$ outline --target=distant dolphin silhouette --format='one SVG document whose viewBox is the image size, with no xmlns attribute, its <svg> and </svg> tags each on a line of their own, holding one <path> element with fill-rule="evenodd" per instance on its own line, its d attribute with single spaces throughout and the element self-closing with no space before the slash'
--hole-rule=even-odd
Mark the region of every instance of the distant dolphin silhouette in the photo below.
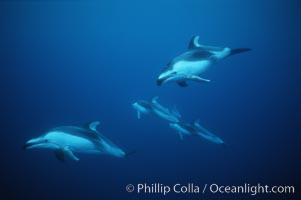
<svg viewBox="0 0 301 200">
<path fill-rule="evenodd" d="M 96 129 L 99 124 L 98 120 L 93 122 L 89 123 L 87 127 L 69 126 L 61 126 L 50 130 L 44 134 L 36 138 L 31 139 L 25 143 L 24 147 L 25 149 L 42 148 L 50 149 L 54 150 L 56 158 L 61 161 L 65 160 L 65 157 L 69 157 L 73 160 L 78 161 L 79 159 L 73 152 L 86 153 L 106 154 L 118 157 L 125 157 L 127 154 L 120 148 L 109 140 L 99 132 Z"/>
<path fill-rule="evenodd" d="M 144 100 L 140 100 L 132 104 L 133 108 L 137 111 L 137 118 L 140 119 L 141 117 L 141 113 L 145 114 L 149 114 L 149 113 L 153 112 L 153 108 L 150 102 Z"/>
<path fill-rule="evenodd" d="M 159 97 L 155 97 L 150 101 L 140 100 L 132 104 L 133 108 L 137 111 L 137 118 L 140 119 L 141 117 L 141 113 L 145 114 L 149 114 L 151 113 L 157 116 L 170 122 L 177 123 L 181 117 L 180 113 L 179 113 L 175 107 L 170 111 L 170 110 L 164 107 L 157 102 L 158 98 Z"/>
<path fill-rule="evenodd" d="M 225 142 L 219 137 L 210 132 L 202 126 L 200 125 L 199 120 L 195 120 L 197 121 L 194 121 L 193 126 L 196 127 L 197 131 L 196 133 L 200 136 L 207 140 L 212 142 L 214 143 L 221 144 L 225 144 Z"/>
<path fill-rule="evenodd" d="M 206 46 L 199 44 L 199 36 L 193 36 L 189 44 L 188 51 L 176 57 L 164 67 L 162 71 L 157 80 L 157 85 L 161 85 L 165 84 L 169 82 L 176 82 L 182 87 L 186 87 L 187 85 L 186 81 L 189 80 L 200 82 L 210 82 L 210 80 L 202 78 L 199 75 L 206 71 L 208 68 L 217 62 L 231 55 L 232 55 L 248 51 L 252 49 L 246 48 L 231 49 L 227 47 L 224 48 L 220 47 L 216 47 Z"/>
<path fill-rule="evenodd" d="M 177 131 L 182 141 L 183 139 L 183 135 L 192 135 L 199 136 L 205 139 L 214 143 L 220 144 L 224 144 L 224 141 L 219 137 L 213 134 L 206 129 L 201 126 L 199 122 L 199 120 L 197 120 L 193 122 L 195 123 L 189 124 L 191 123 L 181 123 L 183 122 L 175 123 L 171 123 L 169 124 L 171 128 Z"/>
<path fill-rule="evenodd" d="M 152 98 L 151 104 L 153 108 L 153 112 L 158 116 L 161 118 L 166 120 L 170 122 L 177 123 L 181 117 L 180 113 L 175 109 L 174 108 L 171 112 L 169 109 L 165 108 L 157 102 L 158 98 L 159 97 L 156 97 Z"/>
<path fill-rule="evenodd" d="M 183 136 L 186 135 L 193 135 L 196 131 L 196 129 L 191 125 L 187 123 L 183 123 L 179 122 L 180 123 L 170 123 L 169 125 L 172 129 L 176 130 L 179 135 L 181 140 L 183 140 Z"/>
</svg>

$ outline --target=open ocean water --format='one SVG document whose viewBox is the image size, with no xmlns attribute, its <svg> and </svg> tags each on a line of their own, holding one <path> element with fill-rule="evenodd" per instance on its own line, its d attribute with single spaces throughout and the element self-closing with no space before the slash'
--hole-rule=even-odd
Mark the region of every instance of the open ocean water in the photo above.
<svg viewBox="0 0 301 200">
<path fill-rule="evenodd" d="M 10 200 L 87 199 L 91 200 L 130 199 L 274 199 L 296 200 L 300 191 L 300 178 L 301 70 L 300 60 L 301 32 L 301 3 L 296 0 L 231 0 L 227 1 L 217 0 L 140 0 L 58 1 L 18 1 L 0 1 L 0 67 L 1 81 L 0 116 L 1 121 L 0 144 L 1 155 L 0 182 L 0 200 Z M 99 131 L 127 152 L 136 151 L 123 159 L 106 155 L 76 154 L 80 159 L 79 163 L 68 159 L 65 163 L 57 161 L 52 151 L 39 149 L 23 151 L 22 147 L 26 141 L 52 128 L 63 125 L 82 125 L 95 120 L 100 121 Z M 213 66 L 202 77 L 210 79 L 210 83 L 188 82 L 189 86 L 184 88 L 172 83 L 160 87 L 155 84 L 161 70 L 171 59 L 187 50 L 189 40 L 194 35 L 200 35 L 200 44 L 233 48 L 248 47 L 253 51 L 229 57 Z M 148 100 L 159 95 L 159 102 L 166 107 L 171 108 L 176 105 L 184 121 L 189 122 L 199 118 L 202 125 L 223 139 L 227 145 L 218 145 L 197 137 L 185 137 L 182 141 L 163 119 L 150 115 L 142 115 L 140 121 L 131 104 L 138 100 Z M 214 184 L 221 186 L 267 185 L 272 186 L 294 186 L 295 194 L 246 194 L 211 192 L 209 187 L 215 188 Z M 199 193 L 187 192 L 177 193 L 172 191 L 165 195 L 161 191 L 154 192 L 142 190 L 138 193 L 138 184 L 168 186 L 172 189 L 175 184 L 200 186 Z M 127 184 L 133 184 L 134 192 L 126 192 Z M 208 189 L 202 193 L 206 184 Z"/>
</svg>

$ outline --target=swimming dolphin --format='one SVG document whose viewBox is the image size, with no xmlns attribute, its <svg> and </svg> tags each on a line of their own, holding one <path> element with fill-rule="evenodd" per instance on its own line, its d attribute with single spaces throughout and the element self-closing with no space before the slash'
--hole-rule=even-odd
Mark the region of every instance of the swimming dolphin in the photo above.
<svg viewBox="0 0 301 200">
<path fill-rule="evenodd" d="M 140 119 L 141 117 L 141 113 L 145 114 L 149 114 L 149 113 L 153 112 L 153 107 L 152 109 L 151 103 L 147 102 L 149 101 L 139 100 L 141 101 L 138 101 L 132 104 L 133 108 L 137 111 L 137 118 Z"/>
<path fill-rule="evenodd" d="M 181 122 L 177 123 L 170 123 L 169 126 L 174 129 L 176 130 L 179 135 L 181 140 L 183 140 L 183 135 L 193 135 L 196 130 L 192 125 L 188 124 L 180 123 Z"/>
<path fill-rule="evenodd" d="M 111 155 L 117 157 L 125 157 L 127 154 L 120 148 L 109 140 L 104 136 L 96 129 L 99 124 L 98 120 L 93 122 L 89 123 L 87 127 L 71 126 L 62 126 L 54 128 L 50 130 L 44 134 L 36 138 L 31 139 L 26 142 L 24 146 L 25 149 L 42 148 L 50 149 L 54 150 L 56 158 L 59 160 L 64 161 L 66 156 L 76 161 L 80 160 L 73 152 L 85 153 L 106 154 Z"/>
<path fill-rule="evenodd" d="M 169 109 L 165 108 L 157 102 L 158 97 L 154 97 L 151 101 L 147 101 L 143 100 L 138 101 L 132 104 L 133 108 L 137 111 L 137 118 L 140 119 L 141 117 L 141 113 L 146 114 L 152 113 L 159 117 L 164 119 L 170 122 L 176 123 L 179 122 L 179 118 L 181 118 L 181 116 L 180 114 L 175 107 L 170 111 Z"/>
<path fill-rule="evenodd" d="M 200 77 L 199 75 L 207 70 L 211 66 L 221 60 L 231 55 L 232 55 L 248 51 L 252 49 L 246 48 L 231 49 L 227 47 L 223 48 L 224 47 L 216 47 L 206 46 L 199 44 L 199 36 L 193 36 L 189 44 L 188 51 L 178 56 L 169 62 L 163 69 L 157 80 L 157 85 L 161 85 L 165 84 L 169 82 L 176 82 L 182 87 L 186 87 L 187 85 L 186 81 L 189 80 L 200 82 L 210 82 L 210 80 Z"/>
<path fill-rule="evenodd" d="M 225 143 L 224 142 L 222 139 L 215 135 L 210 132 L 204 128 L 199 124 L 199 120 L 196 120 L 193 124 L 187 123 L 180 123 L 182 122 L 176 123 L 169 123 L 170 127 L 176 130 L 180 136 L 181 139 L 183 139 L 183 135 L 190 135 L 199 136 L 205 139 L 214 143 L 221 144 Z"/>
<path fill-rule="evenodd" d="M 214 143 L 221 144 L 225 144 L 223 140 L 219 137 L 210 132 L 202 126 L 199 124 L 199 120 L 196 120 L 193 125 L 198 131 L 196 132 L 195 133 L 200 136 L 207 140 L 212 142 Z"/>
<path fill-rule="evenodd" d="M 177 110 L 175 109 L 174 109 L 171 111 L 168 110 L 170 109 L 165 108 L 157 102 L 158 97 L 153 97 L 151 103 L 153 110 L 154 113 L 161 118 L 162 118 L 170 122 L 177 123 L 178 123 L 181 116 Z"/>
</svg>

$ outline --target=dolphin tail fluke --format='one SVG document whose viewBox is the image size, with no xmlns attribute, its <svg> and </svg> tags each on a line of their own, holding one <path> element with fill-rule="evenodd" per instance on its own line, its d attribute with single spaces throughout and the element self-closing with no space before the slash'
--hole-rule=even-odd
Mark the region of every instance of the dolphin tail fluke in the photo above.
<svg viewBox="0 0 301 200">
<path fill-rule="evenodd" d="M 230 55 L 233 55 L 245 52 L 252 50 L 253 49 L 247 48 L 239 48 L 235 49 L 231 49 Z"/>
</svg>

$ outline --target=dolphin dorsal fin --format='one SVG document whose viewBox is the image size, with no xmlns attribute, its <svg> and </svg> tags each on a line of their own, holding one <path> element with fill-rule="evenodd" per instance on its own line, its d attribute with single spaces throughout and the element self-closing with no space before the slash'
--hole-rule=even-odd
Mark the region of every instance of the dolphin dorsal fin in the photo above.
<svg viewBox="0 0 301 200">
<path fill-rule="evenodd" d="M 199 36 L 193 36 L 190 41 L 189 44 L 188 49 L 193 49 L 201 47 L 201 45 L 199 43 Z"/>
<path fill-rule="evenodd" d="M 151 103 L 157 103 L 157 101 L 159 97 L 157 96 L 155 97 L 153 97 L 151 101 L 153 102 Z"/>
<path fill-rule="evenodd" d="M 198 127 L 199 129 L 201 127 L 200 122 L 200 120 L 198 119 L 193 122 L 194 126 Z"/>
<path fill-rule="evenodd" d="M 97 132 L 97 126 L 99 126 L 100 122 L 98 121 L 93 121 L 88 124 L 88 128 L 93 131 Z"/>
</svg>

